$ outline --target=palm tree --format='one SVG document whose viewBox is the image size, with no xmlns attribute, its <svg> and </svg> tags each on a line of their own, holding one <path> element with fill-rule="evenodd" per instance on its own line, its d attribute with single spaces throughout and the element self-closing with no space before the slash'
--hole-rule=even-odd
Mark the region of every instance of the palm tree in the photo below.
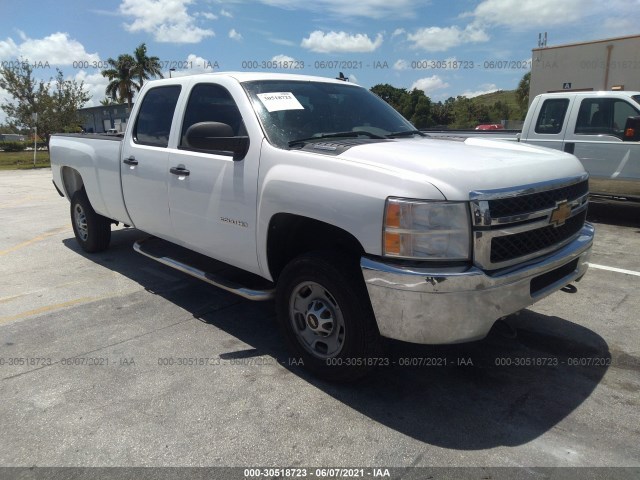
<svg viewBox="0 0 640 480">
<path fill-rule="evenodd" d="M 138 90 L 138 86 L 134 80 L 135 59 L 130 54 L 120 54 L 116 60 L 109 58 L 107 62 L 111 68 L 101 71 L 102 75 L 110 81 L 104 93 L 112 99 L 122 102 L 127 101 L 129 108 L 131 108 L 134 89 Z"/>
<path fill-rule="evenodd" d="M 142 88 L 144 81 L 157 76 L 163 78 L 161 71 L 161 66 L 159 58 L 155 56 L 151 57 L 147 57 L 147 48 L 145 43 L 141 43 L 134 51 L 135 64 L 132 73 L 134 78 L 138 78 L 138 83 L 137 87 L 138 91 Z"/>
</svg>

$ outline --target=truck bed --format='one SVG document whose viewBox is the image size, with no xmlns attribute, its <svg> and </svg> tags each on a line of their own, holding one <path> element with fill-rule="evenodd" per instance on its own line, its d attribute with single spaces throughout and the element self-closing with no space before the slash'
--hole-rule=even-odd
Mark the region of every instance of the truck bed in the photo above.
<svg viewBox="0 0 640 480">
<path fill-rule="evenodd" d="M 92 206 L 96 212 L 108 218 L 128 224 L 132 223 L 126 210 L 122 193 L 120 172 L 121 164 L 121 148 L 123 137 L 115 135 L 97 134 L 56 134 L 51 137 L 50 146 L 51 165 L 54 181 L 60 190 L 67 194 L 65 183 L 70 182 L 71 168 L 79 173 Z"/>
</svg>

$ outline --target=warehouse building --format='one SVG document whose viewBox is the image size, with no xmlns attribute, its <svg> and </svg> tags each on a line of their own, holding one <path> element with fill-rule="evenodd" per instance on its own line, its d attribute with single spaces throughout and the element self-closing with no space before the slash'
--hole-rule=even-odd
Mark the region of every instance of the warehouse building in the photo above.
<svg viewBox="0 0 640 480">
<path fill-rule="evenodd" d="M 530 102 L 537 94 L 561 91 L 584 91 L 617 90 L 640 91 L 640 35 L 547 47 L 543 46 L 532 50 L 532 67 L 530 85 Z"/>
</svg>

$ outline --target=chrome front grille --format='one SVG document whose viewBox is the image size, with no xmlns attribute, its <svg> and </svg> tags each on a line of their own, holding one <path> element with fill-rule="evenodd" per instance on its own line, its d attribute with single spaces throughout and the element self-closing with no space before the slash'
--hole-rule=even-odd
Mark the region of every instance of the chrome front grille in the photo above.
<svg viewBox="0 0 640 480">
<path fill-rule="evenodd" d="M 507 267 L 551 252 L 569 243 L 578 236 L 586 218 L 588 195 L 588 181 L 586 173 L 583 176 L 538 184 L 528 185 L 515 188 L 487 191 L 478 191 L 470 193 L 474 244 L 474 263 L 481 268 L 491 270 Z"/>
</svg>

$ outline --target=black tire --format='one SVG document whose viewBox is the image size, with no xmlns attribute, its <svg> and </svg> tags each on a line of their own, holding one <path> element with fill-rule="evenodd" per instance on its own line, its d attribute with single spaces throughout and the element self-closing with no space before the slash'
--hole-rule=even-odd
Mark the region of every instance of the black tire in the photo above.
<svg viewBox="0 0 640 480">
<path fill-rule="evenodd" d="M 381 365 L 382 343 L 362 275 L 356 260 L 345 256 L 322 253 L 309 253 L 296 258 L 285 267 L 278 280 L 276 296 L 276 306 L 278 322 L 297 364 L 301 358 L 303 366 L 317 376 L 326 380 L 343 382 L 354 381 L 366 375 L 376 365 Z"/>
<path fill-rule="evenodd" d="M 109 246 L 111 235 L 111 220 L 101 215 L 97 214 L 91 205 L 84 188 L 75 192 L 71 200 L 70 212 L 72 225 L 76 239 L 83 250 L 89 253 L 96 253 L 104 250 Z"/>
</svg>

